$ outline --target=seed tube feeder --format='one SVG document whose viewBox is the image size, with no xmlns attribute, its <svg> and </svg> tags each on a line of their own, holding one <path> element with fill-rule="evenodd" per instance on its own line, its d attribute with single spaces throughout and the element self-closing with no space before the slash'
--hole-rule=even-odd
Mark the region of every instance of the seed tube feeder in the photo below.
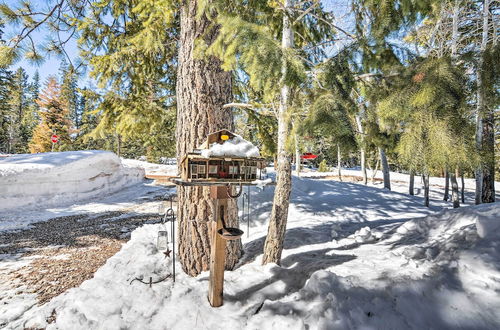
<svg viewBox="0 0 500 330">
<path fill-rule="evenodd" d="M 262 178 L 261 170 L 266 166 L 264 158 L 261 158 L 258 150 L 254 145 L 228 130 L 221 130 L 210 134 L 201 146 L 185 155 L 181 161 L 181 178 L 174 178 L 170 180 L 177 185 L 184 186 L 206 186 L 210 188 L 210 196 L 213 202 L 213 220 L 210 227 L 211 239 L 210 275 L 208 299 L 212 307 L 220 307 L 223 303 L 223 290 L 226 241 L 239 239 L 243 235 L 243 231 L 238 228 L 227 227 L 224 215 L 230 198 L 238 198 L 242 191 L 242 185 L 259 185 Z M 232 186 L 239 185 L 239 192 L 233 195 Z"/>
</svg>

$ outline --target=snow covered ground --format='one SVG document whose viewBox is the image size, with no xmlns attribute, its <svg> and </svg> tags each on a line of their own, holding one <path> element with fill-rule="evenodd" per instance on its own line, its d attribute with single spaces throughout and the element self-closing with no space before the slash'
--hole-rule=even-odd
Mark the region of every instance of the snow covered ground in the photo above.
<svg viewBox="0 0 500 330">
<path fill-rule="evenodd" d="M 92 150 L 94 151 L 79 151 L 13 155 L 0 159 L 0 211 L 18 208 L 34 208 L 38 209 L 54 205 L 64 205 L 76 201 L 107 195 L 143 180 L 145 172 L 143 168 L 124 166 L 119 158 L 112 152 Z"/>
<path fill-rule="evenodd" d="M 151 163 L 144 161 L 128 159 L 122 159 L 122 163 L 126 166 L 140 168 L 144 168 L 146 176 L 162 175 L 169 176 L 177 176 L 177 165 L 173 165 L 157 164 Z"/>
<path fill-rule="evenodd" d="M 431 208 L 422 207 L 422 196 L 407 196 L 407 184 L 401 180 L 394 182 L 392 192 L 380 189 L 380 183 L 373 186 L 330 180 L 294 177 L 287 234 L 281 267 L 273 264 L 261 266 L 262 250 L 272 203 L 273 187 L 251 188 L 250 236 L 243 235 L 245 254 L 235 271 L 225 271 L 224 306 L 213 309 L 207 302 L 208 272 L 193 279 L 178 271 L 175 285 L 168 279 L 151 287 L 133 280 L 137 278 L 158 280 L 171 273 L 171 260 L 156 248 L 157 233 L 162 227 L 157 224 L 144 225 L 133 232 L 130 241 L 98 270 L 93 278 L 40 306 L 33 305 L 25 306 L 21 300 L 10 307 L 23 311 L 10 318 L 6 326 L 9 330 L 27 327 L 57 329 L 285 329 L 499 329 L 500 323 L 500 203 L 451 209 L 437 188 L 431 195 Z M 145 198 L 142 205 L 138 199 L 135 207 L 154 213 L 159 205 Z M 1 305 L 0 315 L 6 315 L 9 306 Z M 126 195 L 112 198 L 117 202 L 131 197 Z M 80 207 L 91 210 L 92 203 Z M 247 223 L 242 223 L 241 228 L 247 232 Z"/>
</svg>

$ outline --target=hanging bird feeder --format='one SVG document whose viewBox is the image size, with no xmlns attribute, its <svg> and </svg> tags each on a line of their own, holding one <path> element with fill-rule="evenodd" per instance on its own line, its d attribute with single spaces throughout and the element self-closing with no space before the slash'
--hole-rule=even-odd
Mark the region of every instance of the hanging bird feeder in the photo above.
<svg viewBox="0 0 500 330">
<path fill-rule="evenodd" d="M 170 180 L 177 185 L 184 186 L 205 186 L 210 187 L 210 196 L 213 201 L 213 218 L 214 224 L 212 228 L 210 274 L 208 299 L 212 307 L 222 306 L 223 300 L 223 288 L 225 256 L 225 248 L 227 240 L 238 240 L 244 233 L 240 228 L 227 227 L 224 216 L 228 203 L 228 199 L 236 199 L 242 194 L 243 186 L 260 185 L 266 165 L 265 159 L 260 157 L 259 150 L 251 143 L 239 136 L 227 130 L 221 130 L 210 134 L 202 145 L 185 155 L 181 161 L 181 177 Z M 233 194 L 232 190 L 235 185 L 239 185 L 239 191 Z M 266 184 L 275 184 L 271 182 Z"/>
</svg>

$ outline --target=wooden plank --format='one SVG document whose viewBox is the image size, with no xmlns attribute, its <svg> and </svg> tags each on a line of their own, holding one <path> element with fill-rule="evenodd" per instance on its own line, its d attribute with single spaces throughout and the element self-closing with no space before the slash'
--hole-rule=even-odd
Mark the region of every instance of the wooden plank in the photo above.
<svg viewBox="0 0 500 330">
<path fill-rule="evenodd" d="M 223 216 L 224 211 L 227 207 L 227 198 L 225 199 L 214 199 L 215 208 L 215 217 L 216 221 L 212 221 L 211 240 L 211 248 L 210 271 L 209 286 L 208 299 L 212 307 L 218 307 L 223 305 L 223 287 L 224 279 L 225 257 L 225 253 L 226 241 L 216 232 L 223 227 L 222 225 L 221 216 Z M 223 195 L 224 192 L 227 197 L 227 192 L 222 190 L 226 190 L 226 187 L 212 187 L 213 190 L 221 190 L 221 191 L 213 193 L 217 195 Z"/>
<path fill-rule="evenodd" d="M 170 181 L 177 185 L 186 186 L 221 186 L 234 185 L 253 186 L 258 185 L 252 181 L 241 181 L 238 179 L 231 180 L 211 178 L 206 180 L 201 180 L 187 181 L 180 179 L 179 177 L 170 179 Z M 266 184 L 266 186 L 276 185 L 276 182 L 271 182 Z"/>
</svg>

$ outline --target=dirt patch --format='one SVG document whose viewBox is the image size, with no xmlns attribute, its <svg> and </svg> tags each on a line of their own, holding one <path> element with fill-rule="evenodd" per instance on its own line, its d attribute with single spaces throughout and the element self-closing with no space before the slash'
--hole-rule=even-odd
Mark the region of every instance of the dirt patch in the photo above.
<svg viewBox="0 0 500 330">
<path fill-rule="evenodd" d="M 77 287 L 84 281 L 93 277 L 96 270 L 121 249 L 122 245 L 129 239 L 131 231 L 146 223 L 156 223 L 160 221 L 157 214 L 133 215 L 120 212 L 109 212 L 98 216 L 88 215 L 80 215 L 55 218 L 45 222 L 35 223 L 31 228 L 21 231 L 0 233 L 0 254 L 20 254 L 24 257 L 33 257 L 32 261 L 27 265 L 11 272 L 8 276 L 17 279 L 16 283 L 27 286 L 30 292 L 36 293 L 40 304 L 46 303 L 54 297 L 73 287 Z"/>
</svg>

